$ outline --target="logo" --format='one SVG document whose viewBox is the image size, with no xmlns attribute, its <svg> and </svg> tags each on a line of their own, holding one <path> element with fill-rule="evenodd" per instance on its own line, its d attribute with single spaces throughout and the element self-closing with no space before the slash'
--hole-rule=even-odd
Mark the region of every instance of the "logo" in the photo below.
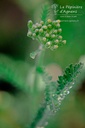
<svg viewBox="0 0 85 128">
<path fill-rule="evenodd" d="M 54 14 L 55 15 L 57 15 L 59 11 L 58 9 L 59 5 L 58 4 L 54 4 L 52 5 L 51 6 L 52 10 L 53 8 Z"/>
<path fill-rule="evenodd" d="M 58 4 L 54 4 L 52 5 L 51 6 L 52 9 L 57 9 L 59 5 Z"/>
<path fill-rule="evenodd" d="M 69 5 L 68 4 L 64 5 L 60 5 L 55 3 L 51 5 L 51 7 L 55 16 L 56 14 L 64 23 L 64 21 L 67 22 L 65 21 L 70 22 L 79 22 L 80 15 L 81 17 L 83 14 L 83 6 L 81 5 L 71 5 L 73 4 Z"/>
</svg>

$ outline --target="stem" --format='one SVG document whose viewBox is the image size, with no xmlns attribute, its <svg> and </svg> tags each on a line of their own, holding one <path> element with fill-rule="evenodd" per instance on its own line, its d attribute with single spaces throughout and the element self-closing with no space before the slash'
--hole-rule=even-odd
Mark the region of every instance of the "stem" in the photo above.
<svg viewBox="0 0 85 128">
<path fill-rule="evenodd" d="M 51 112 L 47 106 L 46 102 L 44 102 L 41 107 L 38 111 L 36 116 L 31 124 L 29 128 L 43 128 L 48 125 L 48 123 L 49 117 L 53 115 L 52 110 Z"/>
<path fill-rule="evenodd" d="M 30 126 L 30 128 L 35 128 L 43 117 L 44 115 L 44 113 L 46 108 L 46 104 L 44 102 L 43 104 L 38 111 L 36 116 Z"/>
<path fill-rule="evenodd" d="M 38 71 L 37 72 L 37 68 L 39 68 L 43 67 L 43 62 L 44 58 L 45 50 L 43 47 L 43 45 L 40 45 L 38 51 L 39 49 L 39 51 L 36 58 L 36 63 L 35 68 L 36 66 L 35 73 L 34 83 L 33 92 L 34 98 L 33 102 L 37 102 L 35 101 L 38 94 L 37 92 L 38 92 L 39 79 L 39 75 L 40 75 Z M 44 119 L 45 118 L 48 118 L 46 117 L 48 116 L 45 117 L 46 114 L 47 116 L 47 114 L 46 110 L 46 106 L 47 106 L 45 102 L 44 102 L 41 107 L 38 111 L 37 115 L 36 116 L 30 126 L 30 128 L 34 128 L 39 125 L 40 126 L 42 126 L 42 121 L 44 123 L 45 122 Z"/>
<path fill-rule="evenodd" d="M 39 76 L 40 75 L 37 70 L 39 68 L 43 67 L 43 61 L 45 52 L 45 48 L 44 50 L 43 45 L 41 45 L 40 44 L 39 49 L 40 50 L 36 58 L 36 66 L 35 73 L 34 84 L 34 88 L 33 86 L 34 90 L 33 88 L 34 92 L 35 94 L 38 90 L 38 86 Z"/>
<path fill-rule="evenodd" d="M 36 63 L 36 67 L 41 66 L 43 66 L 43 62 L 45 50 L 43 47 L 43 45 L 40 45 L 39 48 L 40 51 L 38 55 L 37 54 Z"/>
</svg>

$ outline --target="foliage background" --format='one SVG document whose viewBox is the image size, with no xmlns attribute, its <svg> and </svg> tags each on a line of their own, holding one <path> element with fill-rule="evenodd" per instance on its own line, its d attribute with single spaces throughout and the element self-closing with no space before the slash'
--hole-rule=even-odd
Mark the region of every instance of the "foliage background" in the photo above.
<svg viewBox="0 0 85 128">
<path fill-rule="evenodd" d="M 45 66 L 48 66 L 50 64 L 55 64 L 59 65 L 60 70 L 64 70 L 66 66 L 68 66 L 70 63 L 74 63 L 78 62 L 81 57 L 84 63 L 85 61 L 85 35 L 84 37 L 85 31 L 85 1 L 83 0 L 74 0 L 76 1 L 70 0 L 63 0 L 65 1 L 59 0 L 50 1 L 44 0 L 35 0 L 37 1 L 29 0 L 1 0 L 0 3 L 0 64 L 1 68 L 0 70 L 5 69 L 4 71 L 0 73 L 0 127 L 3 128 L 23 128 L 26 124 L 30 122 L 35 114 L 43 97 L 43 92 L 41 88 L 42 87 L 39 87 L 40 91 L 39 91 L 36 96 L 34 93 L 30 94 L 28 87 L 28 86 L 32 86 L 33 82 L 34 74 L 33 68 L 34 69 L 35 60 L 33 60 L 29 57 L 30 52 L 34 51 L 38 46 L 37 42 L 33 41 L 26 36 L 27 34 L 27 21 L 31 19 L 35 22 L 39 20 L 39 18 L 41 7 L 46 2 L 50 4 L 50 6 L 54 3 L 61 4 L 59 5 L 64 5 L 68 4 L 71 5 L 80 5 L 84 6 L 82 11 L 83 15 L 78 19 L 81 20 L 77 23 L 64 23 L 66 22 L 61 23 L 61 26 L 63 30 L 62 34 L 65 40 L 66 39 L 68 44 L 64 46 L 55 51 L 53 51 L 47 50 L 45 54 L 44 63 Z M 84 78 L 80 85 L 77 85 L 77 88 L 75 88 L 75 91 L 70 94 L 64 101 L 59 112 L 57 114 L 52 120 L 51 118 L 50 124 L 46 127 L 51 128 L 63 128 L 61 127 L 69 128 L 73 127 L 73 128 L 77 127 L 78 128 L 85 128 L 85 105 L 84 101 L 85 97 L 85 85 Z M 12 94 L 6 91 L 2 91 L 2 84 L 4 87 L 7 86 L 16 87 L 15 92 L 18 92 L 14 95 L 12 89 L 11 90 Z M 4 67 L 4 69 L 2 65 L 6 66 Z M 84 75 L 83 73 L 83 79 L 84 77 L 85 73 Z M 60 18 L 59 16 L 56 18 Z M 41 79 L 40 77 L 40 81 L 41 83 Z M 4 77 L 2 76 L 7 75 Z"/>
</svg>

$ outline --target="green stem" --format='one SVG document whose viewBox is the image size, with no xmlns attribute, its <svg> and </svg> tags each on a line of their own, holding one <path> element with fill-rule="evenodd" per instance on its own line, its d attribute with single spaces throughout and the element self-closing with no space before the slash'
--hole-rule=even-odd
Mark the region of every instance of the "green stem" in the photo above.
<svg viewBox="0 0 85 128">
<path fill-rule="evenodd" d="M 48 125 L 48 123 L 49 117 L 53 115 L 53 112 L 48 109 L 46 102 L 44 102 L 40 108 L 39 108 L 35 118 L 34 118 L 32 123 L 31 124 L 29 128 L 42 128 L 43 126 L 43 128 Z"/>
<path fill-rule="evenodd" d="M 40 51 L 38 55 L 37 54 L 36 63 L 36 68 L 38 66 L 42 66 L 43 64 L 43 62 L 45 50 L 43 47 L 43 45 L 40 45 L 39 48 Z"/>
<path fill-rule="evenodd" d="M 35 72 L 34 85 L 33 89 L 34 91 L 32 92 L 36 93 L 38 91 L 38 87 L 39 75 L 40 75 L 38 71 L 38 69 L 43 67 L 43 62 L 44 58 L 45 50 L 43 47 L 43 45 L 40 45 L 39 48 L 39 53 L 37 54 L 36 61 L 36 67 Z"/>
</svg>

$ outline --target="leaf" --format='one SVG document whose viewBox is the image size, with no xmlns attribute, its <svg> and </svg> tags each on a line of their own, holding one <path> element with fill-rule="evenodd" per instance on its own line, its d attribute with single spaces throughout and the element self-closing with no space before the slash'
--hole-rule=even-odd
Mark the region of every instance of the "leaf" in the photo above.
<svg viewBox="0 0 85 128">
<path fill-rule="evenodd" d="M 44 81 L 46 85 L 45 90 L 45 99 L 44 103 L 38 111 L 35 118 L 34 119 L 30 126 L 26 127 L 29 128 L 27 127 L 31 128 L 40 127 L 38 128 L 43 127 L 45 127 L 46 122 L 48 122 L 48 117 L 52 116 L 54 114 L 58 111 L 59 107 L 60 106 L 62 101 L 63 101 L 67 94 L 69 94 L 70 89 L 72 88 L 76 79 L 76 78 L 80 72 L 81 67 L 82 69 L 82 65 L 81 63 L 79 64 L 73 65 L 71 64 L 68 68 L 67 67 L 63 76 L 59 76 L 59 80 L 57 81 L 52 81 L 52 77 L 48 76 L 48 74 L 44 72 L 45 73 L 43 79 L 44 77 Z"/>
<path fill-rule="evenodd" d="M 28 71 L 28 67 L 29 65 L 21 61 L 15 61 L 9 57 L 8 57 L 4 55 L 0 54 L 0 79 L 2 79 L 10 83 L 17 88 L 23 91 L 27 91 L 28 86 L 26 82 L 26 78 Z"/>
<path fill-rule="evenodd" d="M 36 126 L 43 117 L 46 107 L 46 106 L 45 102 L 39 109 L 37 113 L 35 119 L 34 117 L 32 124 L 31 122 L 30 128 L 35 128 Z M 26 127 L 28 128 L 30 126 Z"/>
<path fill-rule="evenodd" d="M 42 9 L 41 20 L 45 22 L 46 22 L 47 18 L 49 14 L 49 6 L 48 5 L 44 5 Z"/>
<path fill-rule="evenodd" d="M 82 66 L 82 65 L 80 62 L 79 64 L 73 65 L 71 64 L 68 68 L 67 67 L 63 76 L 59 76 L 58 79 L 59 77 L 58 84 L 59 84 L 57 90 L 59 95 L 61 93 L 62 89 L 64 89 L 67 84 L 69 83 L 69 84 L 74 81 L 75 81 L 75 79 L 80 71 L 80 70 Z M 63 85 L 63 86 L 62 87 L 62 85 Z"/>
<path fill-rule="evenodd" d="M 58 81 L 54 82 L 49 82 L 47 77 L 47 82 L 46 79 L 46 75 L 45 78 L 46 87 L 45 90 L 45 99 L 48 106 L 49 104 L 50 110 L 51 111 L 54 113 L 58 111 L 56 110 L 58 110 L 60 105 L 61 105 L 61 103 L 64 99 L 66 96 L 66 95 L 70 93 L 70 90 L 75 84 L 76 79 L 78 75 L 79 74 L 82 67 L 82 64 L 81 63 L 73 65 L 71 64 L 68 68 L 67 67 L 63 76 L 59 76 L 58 79 L 59 77 Z"/>
</svg>

